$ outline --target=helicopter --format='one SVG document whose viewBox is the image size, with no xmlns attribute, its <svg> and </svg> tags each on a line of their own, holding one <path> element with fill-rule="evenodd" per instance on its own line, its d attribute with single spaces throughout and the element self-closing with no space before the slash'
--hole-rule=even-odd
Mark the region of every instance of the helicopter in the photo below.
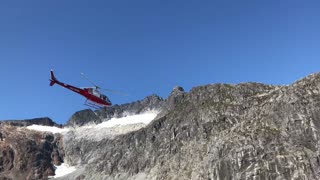
<svg viewBox="0 0 320 180">
<path fill-rule="evenodd" d="M 83 75 L 85 74 L 81 73 L 83 77 L 85 77 L 90 83 L 94 85 L 94 87 L 79 88 L 62 82 L 58 81 L 54 74 L 52 69 L 50 72 L 50 84 L 48 85 L 52 86 L 55 84 L 57 84 L 61 86 L 79 94 L 85 97 L 86 99 L 84 105 L 86 105 L 95 109 L 98 109 L 104 107 L 111 106 L 112 104 L 108 97 L 100 92 L 99 89 L 101 89 L 99 86 L 96 85 L 85 76 Z M 106 89 L 102 89 L 103 90 L 112 91 L 115 93 L 117 93 L 117 92 L 112 90 Z"/>
</svg>

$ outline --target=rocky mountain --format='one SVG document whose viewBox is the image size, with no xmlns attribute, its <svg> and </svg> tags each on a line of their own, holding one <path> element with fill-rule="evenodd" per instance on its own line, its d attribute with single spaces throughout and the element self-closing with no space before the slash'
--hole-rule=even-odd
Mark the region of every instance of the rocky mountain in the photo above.
<svg viewBox="0 0 320 180">
<path fill-rule="evenodd" d="M 137 102 L 105 108 L 98 111 L 87 110 L 78 112 L 69 119 L 67 126 L 73 129 L 62 135 L 56 134 L 47 141 L 44 135 L 38 132 L 32 132 L 34 139 L 29 142 L 34 148 L 46 141 L 50 150 L 44 152 L 42 148 L 35 148 L 38 153 L 51 154 L 51 160 L 47 155 L 35 156 L 39 158 L 34 160 L 32 166 L 37 167 L 38 162 L 43 162 L 42 167 L 46 167 L 27 177 L 43 178 L 52 173 L 45 163 L 54 159 L 51 152 L 55 152 L 57 159 L 76 167 L 76 171 L 57 179 L 155 179 L 218 179 L 222 180 L 237 179 L 320 179 L 320 155 L 319 151 L 320 123 L 320 73 L 308 76 L 290 85 L 284 86 L 275 86 L 256 83 L 243 83 L 235 85 L 225 84 L 214 84 L 192 88 L 188 93 L 180 87 L 175 88 L 167 99 L 163 99 L 154 95 Z M 120 118 L 135 114 L 140 114 L 150 110 L 158 110 L 158 116 L 148 125 L 135 127 L 112 136 L 105 136 L 98 139 L 87 133 L 86 125 L 110 121 L 115 117 Z M 12 162 L 16 162 L 18 151 L 8 144 L 7 151 L 0 156 L 0 176 L 12 178 L 14 174 L 20 172 L 17 164 Z M 20 154 L 30 151 L 21 148 Z M 32 157 L 31 154 L 25 153 L 25 157 Z M 100 129 L 99 133 L 103 131 L 109 131 L 109 129 Z M 7 130 L 5 137 L 13 131 Z M 25 132 L 19 131 L 23 138 Z M 116 127 L 122 129 L 126 127 Z"/>
<path fill-rule="evenodd" d="M 47 179 L 48 176 L 54 175 L 55 165 L 60 165 L 63 160 L 64 154 L 63 150 L 63 146 L 61 136 L 57 134 L 54 136 L 53 134 L 33 131 L 21 127 L 17 126 L 16 127 L 17 123 L 2 123 L 0 126 L 0 179 L 9 180 L 43 179 Z"/>
</svg>

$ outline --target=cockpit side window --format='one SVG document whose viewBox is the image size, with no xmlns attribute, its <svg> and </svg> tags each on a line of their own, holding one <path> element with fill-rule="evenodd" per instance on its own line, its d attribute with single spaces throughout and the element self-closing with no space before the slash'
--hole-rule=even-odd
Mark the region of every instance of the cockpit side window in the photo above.
<svg viewBox="0 0 320 180">
<path fill-rule="evenodd" d="M 106 96 L 102 94 L 101 93 L 101 98 L 104 100 L 106 100 Z"/>
</svg>

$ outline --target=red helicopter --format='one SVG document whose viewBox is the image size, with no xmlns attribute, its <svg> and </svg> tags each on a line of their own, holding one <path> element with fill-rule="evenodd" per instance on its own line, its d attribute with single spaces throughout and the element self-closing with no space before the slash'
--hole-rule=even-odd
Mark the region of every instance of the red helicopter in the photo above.
<svg viewBox="0 0 320 180">
<path fill-rule="evenodd" d="M 92 82 L 82 73 L 82 74 L 88 81 L 94 85 L 94 87 L 84 88 L 80 88 L 64 83 L 61 82 L 56 79 L 54 75 L 53 70 L 51 70 L 50 73 L 51 77 L 50 82 L 50 86 L 52 86 L 55 84 L 57 84 L 61 86 L 77 93 L 85 97 L 86 98 L 85 105 L 97 109 L 102 107 L 111 106 L 112 104 L 108 97 L 105 95 L 99 92 L 100 87 L 96 85 Z M 102 89 L 104 90 L 111 91 L 115 92 L 115 91 L 107 89 Z"/>
</svg>

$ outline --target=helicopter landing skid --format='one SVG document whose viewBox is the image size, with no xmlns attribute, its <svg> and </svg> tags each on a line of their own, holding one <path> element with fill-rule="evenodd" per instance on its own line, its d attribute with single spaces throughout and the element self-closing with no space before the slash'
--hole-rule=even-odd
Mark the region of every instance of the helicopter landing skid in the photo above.
<svg viewBox="0 0 320 180">
<path fill-rule="evenodd" d="M 99 109 L 103 107 L 104 106 L 101 106 L 87 99 L 84 104 L 85 105 L 87 106 L 95 109 Z"/>
</svg>

